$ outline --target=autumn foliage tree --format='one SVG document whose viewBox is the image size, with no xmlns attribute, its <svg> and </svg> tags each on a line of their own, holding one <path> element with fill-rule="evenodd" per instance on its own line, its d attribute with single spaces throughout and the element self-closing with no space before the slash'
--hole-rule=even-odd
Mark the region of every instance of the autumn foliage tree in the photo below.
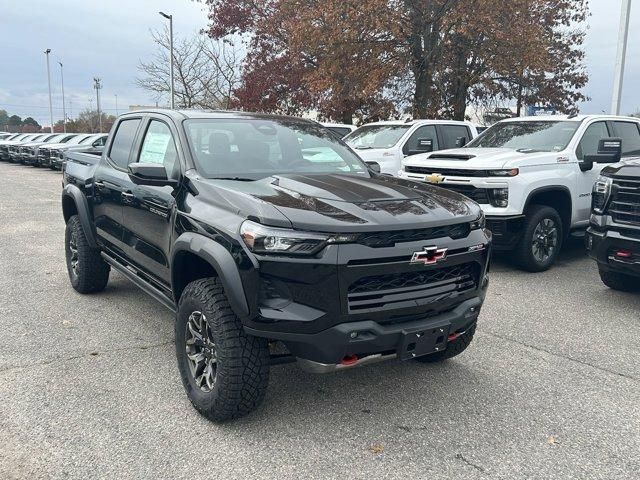
<svg viewBox="0 0 640 480">
<path fill-rule="evenodd" d="M 588 81 L 583 65 L 584 32 L 580 27 L 588 14 L 585 0 L 398 0 L 208 0 L 210 24 L 209 35 L 216 39 L 229 35 L 243 36 L 247 42 L 247 56 L 242 86 L 235 92 L 238 105 L 246 109 L 295 113 L 315 108 L 324 116 L 349 123 L 353 117 L 363 120 L 388 117 L 406 110 L 416 118 L 433 117 L 463 118 L 467 105 L 514 101 L 518 107 L 528 104 L 550 104 L 562 111 L 571 111 L 583 97 L 580 90 Z"/>
</svg>

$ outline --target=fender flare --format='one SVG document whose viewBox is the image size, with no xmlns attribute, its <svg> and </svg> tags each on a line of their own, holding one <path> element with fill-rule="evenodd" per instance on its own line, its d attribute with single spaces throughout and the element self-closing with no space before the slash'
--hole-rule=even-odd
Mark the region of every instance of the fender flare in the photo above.
<svg viewBox="0 0 640 480">
<path fill-rule="evenodd" d="M 241 318 L 247 318 L 249 314 L 249 308 L 237 264 L 229 251 L 220 244 L 202 235 L 191 232 L 184 232 L 176 239 L 172 253 L 171 263 L 172 288 L 176 303 L 178 302 L 177 293 L 174 286 L 176 282 L 174 280 L 176 273 L 174 266 L 177 255 L 181 252 L 190 252 L 207 262 L 214 269 L 221 281 L 231 307 L 235 314 Z"/>
<path fill-rule="evenodd" d="M 88 200 L 81 190 L 75 185 L 69 184 L 64 187 L 62 192 L 63 214 L 66 222 L 70 217 L 65 210 L 64 203 L 66 198 L 71 198 L 75 205 L 77 213 L 79 218 L 89 245 L 93 248 L 97 248 L 96 236 L 91 218 Z"/>
<path fill-rule="evenodd" d="M 550 185 L 536 188 L 529 192 L 525 202 L 523 212 L 531 203 L 532 198 L 538 194 L 548 192 L 552 192 L 556 191 L 559 192 L 566 193 L 570 203 L 571 211 L 572 213 L 573 209 L 573 201 L 570 189 L 564 185 Z"/>
</svg>

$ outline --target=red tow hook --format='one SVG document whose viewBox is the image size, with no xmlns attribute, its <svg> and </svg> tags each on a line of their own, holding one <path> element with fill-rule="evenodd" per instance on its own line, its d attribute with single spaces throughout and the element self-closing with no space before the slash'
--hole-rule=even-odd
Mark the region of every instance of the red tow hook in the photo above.
<svg viewBox="0 0 640 480">
<path fill-rule="evenodd" d="M 615 256 L 622 258 L 631 258 L 633 255 L 634 254 L 630 251 L 626 250 L 619 250 L 615 252 Z"/>
<path fill-rule="evenodd" d="M 356 355 L 347 355 L 340 361 L 341 365 L 348 366 L 355 365 L 358 361 L 358 356 Z"/>
<path fill-rule="evenodd" d="M 450 333 L 448 336 L 448 341 L 450 342 L 455 340 L 460 334 L 453 332 L 455 333 Z"/>
</svg>

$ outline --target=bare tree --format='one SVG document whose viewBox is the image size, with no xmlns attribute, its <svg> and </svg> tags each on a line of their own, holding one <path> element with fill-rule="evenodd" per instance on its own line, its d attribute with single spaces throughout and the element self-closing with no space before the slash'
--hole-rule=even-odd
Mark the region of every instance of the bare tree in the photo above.
<svg viewBox="0 0 640 480">
<path fill-rule="evenodd" d="M 239 86 L 242 76 L 242 56 L 240 50 L 229 40 L 214 41 L 202 35 L 197 34 L 189 38 L 174 39 L 174 60 L 175 103 L 178 108 L 197 108 L 210 109 L 229 108 L 233 92 Z M 167 27 L 162 31 L 150 31 L 157 48 L 150 62 L 140 62 L 138 68 L 142 76 L 136 79 L 136 85 L 152 93 L 158 102 L 170 94 L 169 49 L 170 40 Z"/>
</svg>

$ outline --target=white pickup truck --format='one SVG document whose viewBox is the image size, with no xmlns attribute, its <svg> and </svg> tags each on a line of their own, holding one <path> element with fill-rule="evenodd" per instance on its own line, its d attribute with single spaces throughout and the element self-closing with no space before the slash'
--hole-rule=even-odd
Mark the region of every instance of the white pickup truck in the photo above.
<svg viewBox="0 0 640 480">
<path fill-rule="evenodd" d="M 495 124 L 463 148 L 413 156 L 405 159 L 398 176 L 412 180 L 428 182 L 463 193 L 480 204 L 486 215 L 488 228 L 494 232 L 494 248 L 514 251 L 515 260 L 524 270 L 541 271 L 548 269 L 555 261 L 563 241 L 570 232 L 587 228 L 589 222 L 592 188 L 604 164 L 616 162 L 620 157 L 640 155 L 640 118 L 601 115 L 575 116 L 526 117 L 504 120 Z M 607 150 L 613 144 L 613 153 Z M 621 145 L 614 138 L 621 139 Z"/>
<path fill-rule="evenodd" d="M 380 166 L 381 172 L 395 176 L 400 168 L 402 160 L 411 156 L 444 149 L 449 149 L 462 146 L 478 135 L 476 128 L 472 123 L 450 120 L 414 120 L 412 121 L 390 121 L 374 122 L 363 125 L 345 137 L 344 141 L 366 162 L 377 162 Z"/>
</svg>

